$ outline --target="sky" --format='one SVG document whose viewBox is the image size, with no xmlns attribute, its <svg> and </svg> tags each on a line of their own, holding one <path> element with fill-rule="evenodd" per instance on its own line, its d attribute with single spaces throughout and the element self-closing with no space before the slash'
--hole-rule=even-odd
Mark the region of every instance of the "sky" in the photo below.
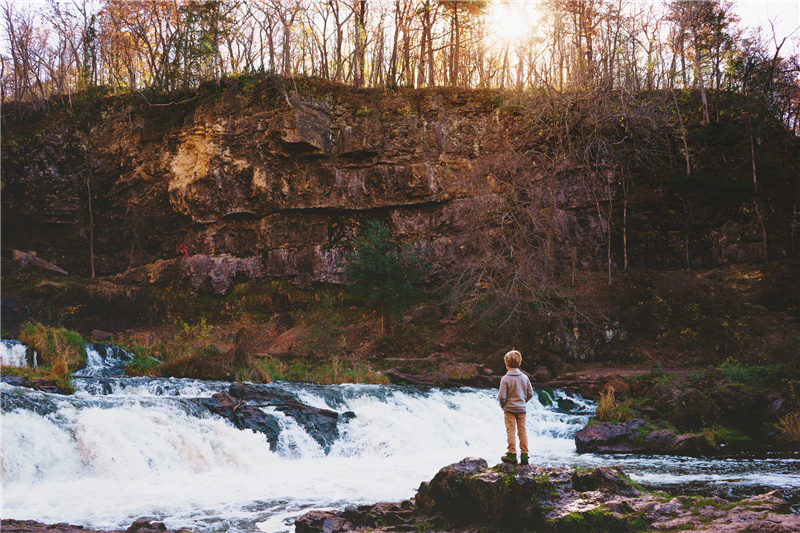
<svg viewBox="0 0 800 533">
<path fill-rule="evenodd" d="M 741 18 L 741 25 L 747 27 L 755 27 L 760 25 L 764 30 L 763 36 L 771 36 L 770 21 L 774 23 L 779 43 L 783 36 L 790 36 L 787 40 L 782 51 L 794 53 L 800 52 L 800 16 L 800 0 L 735 0 L 735 9 Z M 785 52 L 784 56 L 790 54 Z"/>
</svg>

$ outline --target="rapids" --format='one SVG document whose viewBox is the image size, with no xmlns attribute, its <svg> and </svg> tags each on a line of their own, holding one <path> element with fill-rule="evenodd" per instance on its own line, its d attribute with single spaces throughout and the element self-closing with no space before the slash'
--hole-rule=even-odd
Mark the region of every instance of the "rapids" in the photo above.
<svg viewBox="0 0 800 533">
<path fill-rule="evenodd" d="M 282 426 L 277 449 L 271 451 L 265 435 L 235 428 L 200 407 L 196 400 L 228 389 L 229 383 L 188 380 L 98 376 L 96 361 L 92 377 L 76 377 L 77 394 L 64 397 L 2 383 L 2 517 L 79 524 L 95 529 L 125 529 L 136 519 L 162 520 L 168 528 L 187 528 L 197 531 L 266 532 L 291 531 L 293 519 L 307 510 L 412 498 L 421 481 L 429 480 L 441 467 L 469 456 L 483 457 L 495 465 L 505 450 L 505 429 L 494 391 L 474 389 L 447 390 L 367 385 L 318 386 L 309 384 L 275 383 L 264 386 L 291 392 L 307 405 L 356 414 L 354 419 L 339 421 L 340 437 L 327 453 L 294 420 L 268 407 L 264 409 Z M 531 443 L 531 464 L 581 466 L 619 464 L 633 479 L 647 486 L 677 492 L 742 497 L 778 488 L 796 505 L 800 499 L 800 456 L 730 454 L 709 458 L 576 455 L 573 434 L 584 425 L 594 410 L 593 403 L 560 391 L 540 391 L 528 406 L 528 430 Z M 109 365 L 116 365 L 117 358 L 109 356 Z"/>
</svg>

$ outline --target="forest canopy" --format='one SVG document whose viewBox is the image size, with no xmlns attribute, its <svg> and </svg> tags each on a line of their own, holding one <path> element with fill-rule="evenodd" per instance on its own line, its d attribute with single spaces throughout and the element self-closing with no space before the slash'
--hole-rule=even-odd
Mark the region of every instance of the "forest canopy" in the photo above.
<svg viewBox="0 0 800 533">
<path fill-rule="evenodd" d="M 606 90 L 635 92 L 670 89 L 699 89 L 705 104 L 707 91 L 730 91 L 761 99 L 773 114 L 796 133 L 800 128 L 800 58 L 785 54 L 788 44 L 774 35 L 746 34 L 729 0 L 666 0 L 658 3 L 623 0 L 85 0 L 32 2 L 5 0 L 0 7 L 3 28 L 2 57 L 2 99 L 42 104 L 52 97 L 70 98 L 74 92 L 104 86 L 115 92 L 192 90 L 204 82 L 239 75 L 314 76 L 358 87 L 433 87 L 494 88 L 520 90 L 541 89 L 557 92 Z"/>
</svg>

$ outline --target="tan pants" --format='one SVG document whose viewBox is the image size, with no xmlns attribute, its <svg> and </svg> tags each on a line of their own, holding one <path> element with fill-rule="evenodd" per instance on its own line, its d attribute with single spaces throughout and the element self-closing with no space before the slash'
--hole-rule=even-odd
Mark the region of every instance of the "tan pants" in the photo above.
<svg viewBox="0 0 800 533">
<path fill-rule="evenodd" d="M 516 453 L 516 437 L 518 434 L 521 454 L 528 454 L 528 440 L 526 428 L 526 413 L 514 413 L 504 412 L 504 417 L 507 434 L 508 452 L 512 453 Z"/>
</svg>

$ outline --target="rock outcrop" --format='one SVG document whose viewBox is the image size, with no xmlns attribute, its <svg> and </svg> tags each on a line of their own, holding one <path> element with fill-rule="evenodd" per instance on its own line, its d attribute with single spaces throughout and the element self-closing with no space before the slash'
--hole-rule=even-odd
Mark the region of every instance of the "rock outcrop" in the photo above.
<svg viewBox="0 0 800 533">
<path fill-rule="evenodd" d="M 86 533 L 91 531 L 79 525 L 73 525 L 66 523 L 50 524 L 46 524 L 31 520 L 25 520 L 3 519 L 0 523 L 2 530 L 6 533 Z M 189 530 L 175 529 L 177 530 L 168 530 L 164 523 L 151 521 L 136 521 L 125 530 L 108 530 L 102 533 L 190 533 Z"/>
<path fill-rule="evenodd" d="M 194 264 L 183 271 L 193 283 L 224 292 L 236 276 L 290 277 L 299 283 L 339 280 L 338 263 L 362 220 L 378 216 L 387 222 L 396 235 L 423 240 L 431 260 L 451 264 L 461 247 L 470 248 L 475 221 L 490 220 L 506 202 L 508 174 L 517 170 L 500 165 L 521 144 L 529 151 L 530 126 L 502 92 L 439 90 L 357 90 L 311 80 L 265 80 L 254 85 L 231 79 L 220 88 L 202 88 L 195 97 L 174 102 L 144 99 L 138 94 L 101 98 L 51 115 L 4 126 L 2 221 L 4 250 L 47 251 L 47 259 L 74 274 L 88 274 L 91 243 L 98 275 L 110 275 L 159 260 L 190 256 Z M 692 269 L 761 259 L 760 229 L 754 220 L 744 222 L 692 203 L 662 210 L 628 197 L 627 251 L 639 267 L 686 268 L 685 239 L 692 238 Z M 624 194 L 616 163 L 610 158 L 591 170 L 579 165 L 559 167 L 553 234 L 555 259 L 567 268 L 605 269 L 604 219 L 598 219 L 596 202 L 618 203 Z M 532 171 L 530 183 L 545 183 L 548 169 Z M 766 192 L 771 185 L 769 173 L 758 183 Z M 615 240 L 621 239 L 622 225 L 614 224 Z M 637 189 L 663 185 L 642 182 Z M 772 245 L 779 256 L 784 248 Z"/>
<path fill-rule="evenodd" d="M 347 508 L 341 511 L 310 511 L 295 521 L 296 533 L 341 533 L 351 531 L 389 532 L 410 531 L 448 532 L 452 533 L 483 530 L 500 531 L 517 531 L 532 530 L 541 532 L 574 531 L 686 530 L 714 532 L 725 531 L 754 531 L 782 533 L 800 530 L 800 516 L 788 514 L 788 505 L 778 490 L 734 503 L 719 498 L 671 497 L 644 492 L 632 484 L 619 468 L 602 467 L 586 472 L 560 467 L 498 465 L 490 469 L 484 459 L 467 458 L 440 470 L 430 482 L 422 483 L 414 499 L 395 504 L 385 503 Z"/>
<path fill-rule="evenodd" d="M 270 389 L 245 383 L 237 382 L 231 385 L 228 393 L 218 393 L 207 399 L 198 400 L 202 405 L 211 412 L 227 419 L 238 429 L 249 429 L 266 435 L 272 450 L 276 449 L 281 429 L 276 417 L 265 413 L 264 408 L 274 410 L 294 419 L 327 453 L 332 445 L 339 437 L 338 422 L 352 419 L 355 415 L 351 412 L 339 413 L 335 411 L 313 407 L 303 403 L 290 393 L 276 389 Z"/>
<path fill-rule="evenodd" d="M 682 434 L 676 434 L 671 430 L 654 427 L 641 419 L 636 419 L 620 424 L 603 422 L 587 426 L 575 434 L 576 449 L 578 453 L 678 455 L 693 456 L 705 455 L 713 452 L 713 447 L 703 435 L 698 433 Z"/>
</svg>

